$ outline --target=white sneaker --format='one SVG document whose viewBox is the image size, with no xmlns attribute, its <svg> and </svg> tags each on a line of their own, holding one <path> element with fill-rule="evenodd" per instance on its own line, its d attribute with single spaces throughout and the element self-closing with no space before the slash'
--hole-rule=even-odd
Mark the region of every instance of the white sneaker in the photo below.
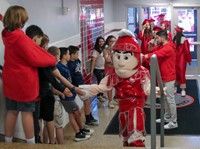
<svg viewBox="0 0 200 149">
<path fill-rule="evenodd" d="M 111 110 L 112 109 L 114 108 L 114 105 L 112 101 L 108 102 L 108 106 Z"/>
<path fill-rule="evenodd" d="M 170 119 L 165 119 L 164 117 L 164 122 L 167 123 L 171 122 L 170 121 Z M 156 119 L 156 123 L 161 123 L 161 119 Z"/>
<path fill-rule="evenodd" d="M 173 129 L 178 127 L 178 123 L 176 122 L 170 121 L 168 124 L 164 125 L 164 129 Z"/>
<path fill-rule="evenodd" d="M 186 91 L 184 90 L 181 91 L 181 96 L 184 97 L 186 96 Z"/>
</svg>

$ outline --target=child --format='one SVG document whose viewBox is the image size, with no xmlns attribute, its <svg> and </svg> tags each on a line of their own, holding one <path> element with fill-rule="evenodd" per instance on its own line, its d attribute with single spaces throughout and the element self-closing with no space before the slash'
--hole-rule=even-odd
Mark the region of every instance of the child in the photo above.
<svg viewBox="0 0 200 149">
<path fill-rule="evenodd" d="M 103 54 L 105 61 L 105 75 L 112 73 L 114 70 L 112 60 L 112 47 L 116 39 L 113 35 L 111 35 L 107 37 L 106 42 L 107 47 L 103 50 Z M 112 94 L 113 90 L 111 90 L 107 92 L 108 100 L 108 107 L 112 109 L 113 107 L 114 109 L 114 103 L 112 99 Z"/>
<path fill-rule="evenodd" d="M 69 97 L 67 97 L 63 100 L 61 100 L 61 102 L 63 105 L 65 109 L 69 116 L 69 120 L 76 134 L 75 135 L 75 141 L 80 141 L 84 140 L 89 139 L 91 134 L 93 134 L 94 130 L 85 128 L 84 127 L 81 120 L 81 112 L 75 100 L 76 93 L 75 95 L 74 89 L 71 89 L 73 96 Z M 57 64 L 57 67 L 62 75 L 68 80 L 72 82 L 69 69 L 67 65 L 67 63 L 70 59 L 69 50 L 68 48 L 60 48 L 60 60 Z"/>
<path fill-rule="evenodd" d="M 39 68 L 39 74 L 40 92 L 39 97 L 36 101 L 35 109 L 36 109 L 34 113 L 33 112 L 34 124 L 35 142 L 37 143 L 41 143 L 40 135 L 39 134 L 40 130 L 39 121 L 39 116 L 41 113 L 42 118 L 46 120 L 47 120 L 47 124 L 49 131 L 51 140 L 50 138 L 50 143 L 54 143 L 54 133 L 52 130 L 54 127 L 53 119 L 54 103 L 54 97 L 50 95 L 52 94 L 50 87 L 49 89 L 49 83 L 50 83 L 56 88 L 62 92 L 64 92 L 68 97 L 68 94 L 69 90 L 57 81 L 51 72 L 51 69 L 54 69 L 54 67 L 50 68 L 51 67 L 46 67 L 44 68 Z M 26 35 L 32 39 L 37 45 L 41 45 L 41 42 L 43 38 L 43 33 L 41 29 L 41 28 L 36 25 L 30 25 L 26 30 Z M 48 106 L 48 107 L 45 111 L 44 109 Z M 42 109 L 40 114 L 40 108 Z M 40 104 L 40 99 L 42 99 L 41 102 Z M 53 104 L 51 107 L 51 103 Z M 47 114 L 44 113 L 48 112 L 47 113 Z"/>
<path fill-rule="evenodd" d="M 5 122 L 5 142 L 12 142 L 15 126 L 19 112 L 21 112 L 22 118 L 22 124 L 24 131 L 27 144 L 28 143 L 35 143 L 34 132 L 33 113 L 35 110 L 35 101 L 39 94 L 39 86 L 38 67 L 43 67 L 52 66 L 56 64 L 55 58 L 33 42 L 29 37 L 27 37 L 21 29 L 23 28 L 28 19 L 27 11 L 23 7 L 19 6 L 10 6 L 7 10 L 3 19 L 4 30 L 2 32 L 2 36 L 3 42 L 5 47 L 4 66 L 2 73 L 3 85 L 3 91 L 5 98 L 6 102 L 6 106 L 7 112 Z"/>
<path fill-rule="evenodd" d="M 81 71 L 81 63 L 79 59 L 78 60 L 79 54 L 79 48 L 75 46 L 71 46 L 73 45 L 69 46 L 70 58 L 70 62 L 69 60 L 67 64 L 70 71 L 70 73 L 72 80 L 72 84 L 74 84 L 76 86 L 83 85 L 84 83 L 83 77 Z M 85 124 L 87 125 L 96 126 L 98 125 L 98 121 L 95 119 L 94 118 L 91 113 L 90 106 L 90 99 L 86 99 L 88 100 L 84 100 L 84 109 L 86 120 Z"/>
<path fill-rule="evenodd" d="M 94 49 L 92 51 L 92 57 L 91 70 L 90 75 L 91 73 L 91 79 L 94 73 L 94 76 L 95 74 L 98 83 L 98 85 L 104 76 L 104 70 L 105 60 L 103 56 L 103 51 L 105 47 L 105 41 L 103 37 L 100 36 L 96 39 Z M 100 102 L 104 102 L 107 100 L 103 97 L 103 93 L 99 93 L 98 92 L 97 97 Z"/>
</svg>

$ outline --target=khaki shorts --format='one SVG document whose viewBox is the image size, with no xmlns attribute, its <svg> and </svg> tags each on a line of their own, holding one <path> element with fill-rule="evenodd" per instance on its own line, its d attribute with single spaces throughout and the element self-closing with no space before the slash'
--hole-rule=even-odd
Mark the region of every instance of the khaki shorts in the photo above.
<svg viewBox="0 0 200 149">
<path fill-rule="evenodd" d="M 54 109 L 54 119 L 55 127 L 58 128 L 63 127 L 63 111 L 61 102 L 56 100 L 55 102 Z"/>
</svg>

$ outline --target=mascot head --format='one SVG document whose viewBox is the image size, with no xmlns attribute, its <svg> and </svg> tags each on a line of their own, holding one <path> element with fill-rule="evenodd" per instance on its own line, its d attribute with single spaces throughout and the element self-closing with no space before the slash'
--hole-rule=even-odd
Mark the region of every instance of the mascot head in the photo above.
<svg viewBox="0 0 200 149">
<path fill-rule="evenodd" d="M 114 51 L 113 58 L 113 64 L 117 75 L 122 78 L 127 78 L 133 75 L 141 65 L 141 51 L 140 47 L 131 31 L 130 31 L 126 29 L 122 29 L 118 34 L 119 36 L 114 46 L 113 47 L 113 53 Z"/>
</svg>

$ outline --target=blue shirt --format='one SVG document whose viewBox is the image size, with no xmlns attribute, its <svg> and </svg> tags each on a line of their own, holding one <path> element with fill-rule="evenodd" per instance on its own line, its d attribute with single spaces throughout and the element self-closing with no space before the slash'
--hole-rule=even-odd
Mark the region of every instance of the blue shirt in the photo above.
<svg viewBox="0 0 200 149">
<path fill-rule="evenodd" d="M 81 69 L 81 63 L 79 59 L 78 59 L 74 61 L 69 61 L 67 64 L 70 71 L 70 72 L 72 79 L 72 84 L 78 87 L 79 85 L 83 85 L 84 83 L 83 74 L 82 76 Z"/>
<path fill-rule="evenodd" d="M 60 62 L 58 62 L 56 66 L 60 72 L 62 76 L 66 78 L 68 81 L 72 83 L 72 81 L 69 69 L 66 63 L 66 65 L 65 65 Z M 65 97 L 65 100 L 74 100 L 76 95 L 76 93 L 72 92 L 73 96 L 69 97 Z"/>
</svg>

